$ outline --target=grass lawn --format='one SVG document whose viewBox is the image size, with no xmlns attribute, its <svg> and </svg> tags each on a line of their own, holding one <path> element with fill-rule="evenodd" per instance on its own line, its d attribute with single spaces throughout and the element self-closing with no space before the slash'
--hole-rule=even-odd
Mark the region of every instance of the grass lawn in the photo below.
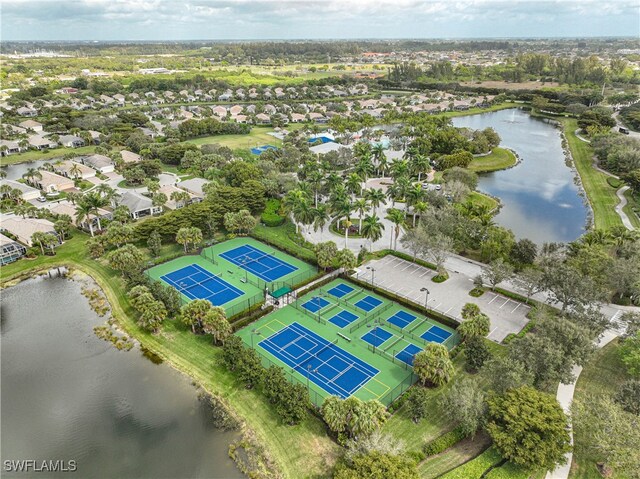
<svg viewBox="0 0 640 479">
<path fill-rule="evenodd" d="M 497 147 L 488 155 L 474 158 L 468 168 L 468 169 L 477 173 L 488 172 L 505 169 L 514 166 L 517 160 L 515 154 L 504 148 Z"/>
<path fill-rule="evenodd" d="M 575 132 L 578 127 L 576 119 L 556 117 L 553 118 L 562 123 L 567 141 L 572 154 L 575 165 L 580 175 L 582 183 L 594 213 L 595 227 L 599 229 L 608 229 L 614 226 L 622 225 L 622 221 L 615 211 L 615 207 L 619 202 L 616 194 L 616 190 L 607 183 L 607 176 L 592 167 L 593 150 L 589 144 L 582 141 L 576 137 Z"/>
<path fill-rule="evenodd" d="M 491 445 L 491 439 L 485 434 L 477 434 L 473 440 L 469 438 L 462 441 L 440 454 L 429 457 L 420 463 L 418 467 L 421 479 L 434 479 L 460 466 L 471 459 L 479 455 Z"/>
<path fill-rule="evenodd" d="M 259 223 L 252 232 L 252 236 L 259 240 L 261 240 L 278 245 L 279 247 L 288 251 L 295 251 L 297 256 L 311 262 L 315 262 L 316 256 L 313 250 L 313 245 L 304 241 L 301 236 L 295 232 L 295 227 L 290 221 L 286 221 L 281 226 L 273 227 L 269 227 Z"/>
<path fill-rule="evenodd" d="M 603 348 L 597 351 L 582 371 L 575 388 L 574 400 L 580 400 L 588 394 L 609 395 L 615 394 L 623 382 L 630 378 L 619 357 L 619 340 L 614 340 Z M 602 477 L 596 467 L 596 463 L 599 459 L 583 447 L 584 439 L 581 434 L 580 424 L 574 424 L 574 438 L 575 444 L 570 479 L 601 479 Z M 621 475 L 613 474 L 618 479 L 625 479 Z"/>
<path fill-rule="evenodd" d="M 626 191 L 624 195 L 627 200 L 627 205 L 622 209 L 627 215 L 635 228 L 640 230 L 640 195 L 634 195 L 631 189 Z"/>
<path fill-rule="evenodd" d="M 259 146 L 266 145 L 272 145 L 278 147 L 282 146 L 282 141 L 266 133 L 274 132 L 273 126 L 253 126 L 250 133 L 245 135 L 239 134 L 218 135 L 192 139 L 185 142 L 197 145 L 212 144 L 219 144 L 234 149 L 248 149 Z M 305 127 L 301 124 L 292 124 L 285 127 L 290 131 Z"/>
<path fill-rule="evenodd" d="M 472 115 L 482 113 L 492 112 L 512 108 L 516 108 L 522 105 L 506 102 L 493 105 L 487 108 L 479 108 L 475 107 L 468 110 L 462 111 L 450 111 L 438 114 L 436 116 L 443 116 L 449 118 Z"/>
<path fill-rule="evenodd" d="M 490 212 L 494 210 L 500 205 L 498 201 L 492 197 L 477 191 L 474 191 L 469 194 L 468 199 L 478 206 L 482 205 L 488 207 Z"/>
<path fill-rule="evenodd" d="M 67 147 L 53 149 L 44 151 L 33 150 L 18 154 L 14 154 L 0 157 L 0 166 L 40 160 L 45 160 L 64 156 L 66 154 L 73 153 L 79 156 L 85 154 L 90 154 L 95 152 L 95 146 L 84 146 L 86 147 L 72 148 L 65 148 Z"/>
<path fill-rule="evenodd" d="M 166 321 L 159 334 L 153 335 L 139 329 L 134 319 L 134 313 L 125 294 L 123 284 L 118 275 L 101 261 L 96 261 L 88 257 L 84 243 L 89 236 L 75 231 L 74 237 L 58 248 L 56 256 L 42 256 L 32 261 L 21 260 L 1 268 L 2 278 L 0 283 L 3 287 L 9 285 L 11 280 L 23 275 L 30 275 L 29 271 L 63 265 L 78 268 L 91 275 L 103 289 L 112 307 L 112 313 L 122 328 L 141 342 L 144 346 L 187 375 L 209 392 L 223 397 L 247 423 L 281 469 L 285 477 L 295 478 L 306 477 L 325 477 L 337 458 L 340 448 L 327 436 L 325 426 L 321 420 L 311 415 L 300 425 L 292 427 L 282 424 L 272 406 L 257 391 L 247 390 L 220 363 L 221 350 L 211 346 L 210 339 L 203 336 L 196 336 L 176 321 Z M 167 251 L 175 251 L 174 244 Z"/>
</svg>

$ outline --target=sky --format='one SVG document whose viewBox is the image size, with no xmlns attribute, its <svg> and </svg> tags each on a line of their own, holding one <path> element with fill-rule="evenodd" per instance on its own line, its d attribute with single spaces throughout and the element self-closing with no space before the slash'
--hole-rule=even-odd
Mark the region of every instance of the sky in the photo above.
<svg viewBox="0 0 640 479">
<path fill-rule="evenodd" d="M 318 0 L 1 0 L 0 40 L 196 40 L 394 38 L 510 38 L 640 36 L 640 0 Z"/>
</svg>

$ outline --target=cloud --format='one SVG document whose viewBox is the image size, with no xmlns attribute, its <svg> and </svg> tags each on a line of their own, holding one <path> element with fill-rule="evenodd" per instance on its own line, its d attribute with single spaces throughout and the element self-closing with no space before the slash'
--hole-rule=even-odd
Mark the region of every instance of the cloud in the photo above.
<svg viewBox="0 0 640 479">
<path fill-rule="evenodd" d="M 199 38 L 249 38 L 392 37 L 472 36 L 487 37 L 510 36 L 560 36 L 577 33 L 585 36 L 604 35 L 638 35 L 638 0 L 619 0 L 614 2 L 557 0 L 519 1 L 489 0 L 430 1 L 420 0 L 133 0 L 2 0 L 2 32 L 5 39 L 37 37 L 62 38 L 88 38 L 98 34 L 101 39 L 146 38 L 161 39 L 171 33 L 176 39 Z M 539 26 L 547 24 L 547 30 Z"/>
</svg>

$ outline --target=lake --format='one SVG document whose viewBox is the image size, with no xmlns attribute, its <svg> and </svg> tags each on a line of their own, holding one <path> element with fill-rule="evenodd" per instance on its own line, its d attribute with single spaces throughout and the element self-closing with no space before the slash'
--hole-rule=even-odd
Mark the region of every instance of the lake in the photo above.
<svg viewBox="0 0 640 479">
<path fill-rule="evenodd" d="M 84 478 L 244 478 L 228 456 L 228 444 L 236 438 L 235 434 L 222 432 L 214 427 L 188 378 L 164 364 L 152 364 L 136 347 L 127 352 L 116 350 L 112 344 L 96 337 L 92 327 L 106 322 L 90 309 L 78 283 L 64 279 L 38 279 L 29 280 L 2 291 L 0 334 L 2 367 L 1 420 L 2 460 L 21 459 L 77 461 L 77 472 L 69 474 Z M 2 477 L 62 477 L 63 473 L 7 473 L 3 471 Z"/>
<path fill-rule="evenodd" d="M 533 117 L 523 110 L 508 109 L 494 112 L 452 118 L 454 126 L 481 129 L 491 127 L 497 131 L 502 140 L 501 145 L 517 152 L 522 161 L 514 168 L 480 175 L 478 189 L 501 199 L 502 207 L 495 219 L 498 224 L 512 230 L 518 239 L 528 238 L 539 244 L 546 242 L 567 242 L 575 240 L 584 233 L 590 213 L 581 194 L 581 188 L 575 183 L 576 173 L 566 161 L 559 129 L 545 120 Z"/>
</svg>

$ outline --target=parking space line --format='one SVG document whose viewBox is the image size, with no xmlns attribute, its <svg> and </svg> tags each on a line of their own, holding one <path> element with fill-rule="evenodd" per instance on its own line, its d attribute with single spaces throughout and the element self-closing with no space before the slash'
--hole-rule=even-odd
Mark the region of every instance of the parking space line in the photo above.
<svg viewBox="0 0 640 479">
<path fill-rule="evenodd" d="M 488 337 L 489 337 L 498 329 L 497 327 L 493 329 L 487 336 Z"/>
<path fill-rule="evenodd" d="M 448 314 L 451 309 L 453 309 L 453 306 L 451 307 L 447 310 L 446 310 L 444 314 Z"/>
<path fill-rule="evenodd" d="M 434 309 L 438 309 L 438 307 L 443 303 L 437 303 L 439 304 L 435 306 Z"/>
<path fill-rule="evenodd" d="M 523 304 L 519 303 L 518 303 L 516 307 L 510 312 L 513 313 Z"/>
<path fill-rule="evenodd" d="M 410 267 L 411 266 L 410 262 L 408 265 L 404 267 L 401 271 L 403 271 Z"/>
<path fill-rule="evenodd" d="M 495 295 L 489 302 L 488 304 L 491 304 L 494 300 L 498 298 L 498 295 Z"/>
<path fill-rule="evenodd" d="M 501 308 L 504 307 L 509 301 L 509 299 L 506 299 L 504 303 L 499 307 L 499 309 L 503 309 Z"/>
<path fill-rule="evenodd" d="M 421 278 L 426 275 L 429 274 L 429 270 L 427 270 L 419 276 Z"/>
</svg>

